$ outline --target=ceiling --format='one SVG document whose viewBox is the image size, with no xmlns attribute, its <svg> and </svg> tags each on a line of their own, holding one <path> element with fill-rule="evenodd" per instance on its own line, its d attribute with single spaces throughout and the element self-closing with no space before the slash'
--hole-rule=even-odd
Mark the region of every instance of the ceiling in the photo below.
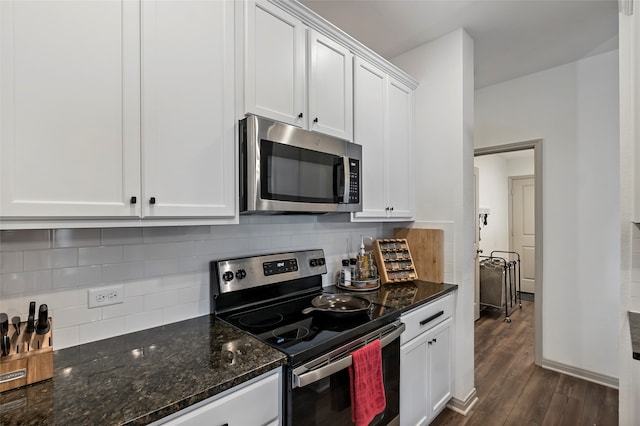
<svg viewBox="0 0 640 426">
<path fill-rule="evenodd" d="M 474 40 L 475 87 L 480 88 L 567 63 L 618 48 L 618 17 L 617 0 L 475 0 L 470 1 L 454 0 L 299 0 L 305 5 L 383 57 L 389 59 L 436 39 L 459 28 L 464 28 Z"/>
</svg>

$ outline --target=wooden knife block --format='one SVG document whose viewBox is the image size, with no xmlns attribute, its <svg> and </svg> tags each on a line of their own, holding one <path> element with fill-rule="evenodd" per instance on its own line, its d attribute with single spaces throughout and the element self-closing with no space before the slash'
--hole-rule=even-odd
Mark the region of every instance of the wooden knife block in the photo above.
<svg viewBox="0 0 640 426">
<path fill-rule="evenodd" d="M 11 348 L 8 356 L 0 356 L 0 392 L 2 392 L 49 379 L 53 377 L 53 349 L 52 334 L 53 326 L 51 317 L 49 317 L 50 330 L 46 333 L 41 335 L 25 332 L 27 323 L 23 322 L 19 324 L 20 334 L 16 333 L 15 327 L 10 323 L 8 335 L 11 341 Z"/>
</svg>

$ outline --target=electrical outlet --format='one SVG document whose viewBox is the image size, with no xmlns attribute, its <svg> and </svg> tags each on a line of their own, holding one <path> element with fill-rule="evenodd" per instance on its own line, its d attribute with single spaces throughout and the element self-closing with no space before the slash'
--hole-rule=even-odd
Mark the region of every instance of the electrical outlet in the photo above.
<svg viewBox="0 0 640 426">
<path fill-rule="evenodd" d="M 88 290 L 88 307 L 93 308 L 123 303 L 123 284 L 107 286 L 104 287 L 91 289 Z"/>
</svg>

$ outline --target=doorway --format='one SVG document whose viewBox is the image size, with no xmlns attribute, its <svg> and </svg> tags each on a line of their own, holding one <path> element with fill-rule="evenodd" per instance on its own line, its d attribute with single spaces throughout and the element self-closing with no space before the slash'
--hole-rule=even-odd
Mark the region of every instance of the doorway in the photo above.
<svg viewBox="0 0 640 426">
<path fill-rule="evenodd" d="M 479 185 L 480 189 L 478 212 L 479 249 L 487 256 L 494 250 L 512 251 L 519 252 L 521 259 L 521 283 L 527 282 L 522 289 L 523 295 L 528 289 L 535 300 L 534 309 L 534 361 L 540 366 L 542 357 L 542 310 L 543 302 L 542 245 L 542 140 L 534 140 L 511 144 L 475 149 L 476 163 L 480 163 L 478 179 L 483 182 L 483 170 L 482 163 L 490 164 L 492 156 L 502 155 L 502 171 L 488 169 L 490 174 L 495 172 L 495 176 L 488 176 L 489 180 L 504 177 L 504 185 L 500 184 L 493 197 L 484 197 L 483 184 Z M 516 180 L 519 185 L 514 189 L 522 191 L 516 195 L 516 204 L 533 204 L 533 213 L 515 213 L 520 215 L 516 220 L 513 211 L 514 204 L 512 194 L 513 184 Z M 506 158 L 527 158 L 528 155 L 532 162 L 529 169 L 523 166 L 523 161 L 515 161 L 508 167 Z M 520 227 L 520 239 L 511 237 L 514 232 L 514 225 Z M 532 185 L 528 185 L 523 178 L 532 178 Z"/>
</svg>

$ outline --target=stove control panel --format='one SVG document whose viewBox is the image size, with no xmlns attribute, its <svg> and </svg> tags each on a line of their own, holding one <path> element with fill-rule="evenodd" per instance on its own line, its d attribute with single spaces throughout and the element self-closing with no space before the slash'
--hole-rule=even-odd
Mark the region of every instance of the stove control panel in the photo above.
<svg viewBox="0 0 640 426">
<path fill-rule="evenodd" d="M 293 259 L 280 260 L 276 261 L 266 262 L 263 263 L 263 271 L 265 276 L 268 276 L 285 273 L 298 271 L 298 266 L 297 259 L 293 258 Z"/>
<path fill-rule="evenodd" d="M 326 261 L 323 249 L 310 250 L 271 254 L 225 260 L 211 261 L 211 279 L 215 294 L 237 291 L 249 288 L 319 275 L 327 273 Z"/>
</svg>

